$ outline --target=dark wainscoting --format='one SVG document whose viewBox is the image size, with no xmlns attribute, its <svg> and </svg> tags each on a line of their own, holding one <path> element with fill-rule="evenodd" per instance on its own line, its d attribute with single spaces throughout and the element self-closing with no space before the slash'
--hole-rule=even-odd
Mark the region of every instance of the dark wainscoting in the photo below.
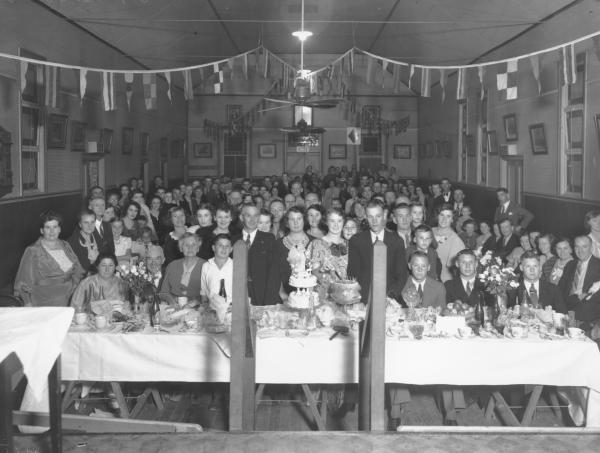
<svg viewBox="0 0 600 453">
<path fill-rule="evenodd" d="M 12 284 L 17 271 L 24 249 L 39 237 L 40 214 L 48 210 L 53 210 L 61 214 L 64 220 L 62 229 L 61 238 L 67 238 L 71 233 L 76 222 L 77 214 L 82 206 L 81 192 L 20 199 L 0 204 L 0 292 L 12 292 Z"/>
<path fill-rule="evenodd" d="M 576 235 L 586 233 L 583 224 L 585 213 L 592 209 L 600 209 L 600 202 L 585 201 L 561 197 L 556 197 L 524 192 L 522 196 L 522 206 L 532 212 L 535 217 L 528 229 L 537 229 L 572 238 Z M 496 188 L 468 185 L 454 184 L 453 187 L 463 189 L 466 195 L 466 203 L 471 205 L 477 219 L 483 219 L 492 220 L 497 205 Z"/>
</svg>

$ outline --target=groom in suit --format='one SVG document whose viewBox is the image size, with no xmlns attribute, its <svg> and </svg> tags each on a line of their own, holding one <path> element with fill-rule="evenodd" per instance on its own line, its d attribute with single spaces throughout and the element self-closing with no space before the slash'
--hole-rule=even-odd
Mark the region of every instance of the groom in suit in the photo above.
<svg viewBox="0 0 600 453">
<path fill-rule="evenodd" d="M 386 288 L 388 293 L 399 300 L 402 289 L 406 282 L 408 273 L 404 245 L 402 241 L 396 233 L 385 230 L 385 222 L 383 204 L 377 200 L 372 200 L 367 205 L 366 209 L 367 221 L 369 225 L 369 230 L 357 234 L 349 240 L 349 252 L 347 273 L 349 277 L 356 279 L 361 287 L 361 301 L 365 304 L 368 300 L 371 287 L 373 258 L 373 244 L 377 241 L 383 241 L 387 247 L 387 283 Z"/>
<path fill-rule="evenodd" d="M 430 267 L 428 255 L 421 251 L 417 250 L 412 253 L 409 260 L 409 266 L 411 273 L 403 289 L 403 294 L 408 290 L 415 290 L 420 296 L 422 307 L 438 307 L 443 308 L 446 303 L 446 293 L 444 284 L 428 276 Z"/>
<path fill-rule="evenodd" d="M 248 247 L 248 294 L 253 305 L 269 305 L 281 303 L 279 292 L 280 279 L 276 256 L 276 243 L 275 238 L 272 234 L 263 232 L 258 230 L 259 209 L 252 204 L 247 204 L 242 207 L 240 215 L 243 226 L 242 239 Z"/>
<path fill-rule="evenodd" d="M 457 254 L 455 259 L 456 265 L 459 271 L 459 276 L 445 282 L 446 296 L 446 302 L 449 303 L 459 301 L 466 303 L 471 306 L 476 306 L 479 301 L 479 294 L 483 289 L 483 285 L 476 279 L 477 271 L 478 261 L 473 250 L 467 248 L 462 250 Z"/>
</svg>

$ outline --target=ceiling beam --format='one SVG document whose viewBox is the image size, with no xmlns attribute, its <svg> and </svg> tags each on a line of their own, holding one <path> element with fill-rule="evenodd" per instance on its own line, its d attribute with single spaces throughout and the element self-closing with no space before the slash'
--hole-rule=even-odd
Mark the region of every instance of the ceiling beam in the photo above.
<svg viewBox="0 0 600 453">
<path fill-rule="evenodd" d="M 233 38 L 229 30 L 223 21 L 219 13 L 213 3 L 213 0 L 207 0 L 208 4 L 212 10 L 216 18 L 217 18 L 227 37 L 233 46 L 235 50 L 235 54 L 240 54 L 242 52 Z"/>
<path fill-rule="evenodd" d="M 401 0 L 396 0 L 395 4 L 393 5 L 381 26 L 379 28 L 373 40 L 367 50 L 371 53 L 376 43 L 379 39 L 385 27 L 386 26 L 393 15 Z"/>
</svg>

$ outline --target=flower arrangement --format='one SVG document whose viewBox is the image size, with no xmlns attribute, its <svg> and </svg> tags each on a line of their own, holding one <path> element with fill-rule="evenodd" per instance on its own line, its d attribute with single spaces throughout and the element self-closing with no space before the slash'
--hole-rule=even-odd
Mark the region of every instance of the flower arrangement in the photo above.
<svg viewBox="0 0 600 453">
<path fill-rule="evenodd" d="M 153 291 L 158 288 L 162 276 L 160 272 L 153 274 L 148 270 L 144 262 L 140 262 L 140 263 L 128 265 L 120 265 L 117 269 L 117 274 L 121 279 L 127 283 L 130 290 L 133 294 L 140 296 L 150 289 Z"/>
<path fill-rule="evenodd" d="M 509 288 L 518 288 L 519 284 L 517 277 L 512 267 L 503 264 L 502 260 L 498 257 L 493 255 L 492 251 L 487 251 L 479 260 L 481 271 L 478 275 L 479 280 L 483 283 L 487 292 L 496 295 L 501 295 L 505 294 Z"/>
</svg>

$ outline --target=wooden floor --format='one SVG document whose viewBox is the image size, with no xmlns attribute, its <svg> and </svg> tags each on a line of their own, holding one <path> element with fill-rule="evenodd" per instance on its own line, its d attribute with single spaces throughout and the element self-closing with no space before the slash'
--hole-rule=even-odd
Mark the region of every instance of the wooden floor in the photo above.
<svg viewBox="0 0 600 453">
<path fill-rule="evenodd" d="M 227 386 L 223 384 L 211 385 L 177 384 L 159 386 L 164 398 L 164 410 L 159 412 L 151 402 L 145 405 L 139 419 L 200 424 L 205 431 L 226 431 L 228 417 Z M 256 416 L 256 429 L 260 431 L 307 431 L 316 429 L 316 425 L 299 386 L 270 385 L 266 387 L 262 402 L 258 406 Z M 443 417 L 434 398 L 434 389 L 426 387 L 411 387 L 412 401 L 405 406 L 402 413 L 401 424 L 407 426 L 438 426 L 443 424 Z M 329 386 L 327 429 L 331 431 L 358 431 L 358 417 L 356 407 L 351 405 L 339 406 L 344 397 L 341 386 Z M 482 408 L 486 402 L 481 395 L 466 390 L 467 407 L 458 414 L 458 424 L 464 426 L 501 426 L 501 421 L 497 417 L 486 419 Z M 538 408 L 532 422 L 532 426 L 559 427 L 570 426 L 570 420 L 564 409 L 560 415 L 549 408 Z M 87 415 L 98 409 L 107 412 L 117 413 L 115 409 L 110 407 L 107 400 L 95 400 L 91 402 L 80 402 L 77 408 L 71 405 L 66 412 Z M 130 389 L 135 394 L 135 389 Z"/>
<path fill-rule="evenodd" d="M 87 435 L 68 435 L 63 438 L 63 449 L 65 453 L 139 453 L 157 453 L 161 452 L 176 453 L 216 452 L 221 453 L 304 453 L 308 452 L 331 453 L 405 452 L 410 453 L 440 453 L 444 452 L 459 453 L 467 452 L 472 453 L 598 453 L 600 443 L 600 435 L 594 434 L 475 434 L 402 434 L 398 433 L 378 434 L 347 432 L 306 433 L 298 432 L 261 432 L 236 434 L 217 432 L 208 432 L 199 434 Z M 39 438 L 29 436 L 17 438 L 17 452 L 28 453 L 45 453 L 49 451 L 45 442 Z"/>
</svg>

